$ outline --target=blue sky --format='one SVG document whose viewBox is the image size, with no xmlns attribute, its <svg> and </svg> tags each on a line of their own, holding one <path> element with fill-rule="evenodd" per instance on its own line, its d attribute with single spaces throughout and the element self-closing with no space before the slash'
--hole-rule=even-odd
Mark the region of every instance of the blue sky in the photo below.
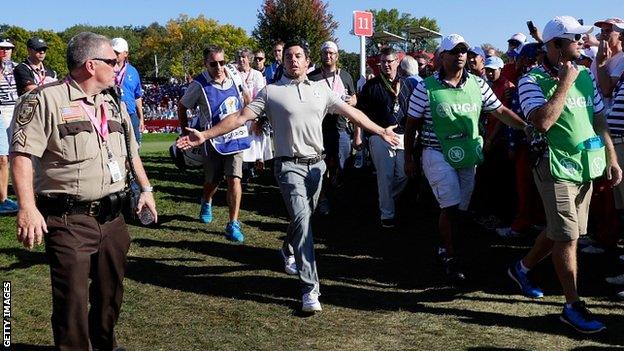
<svg viewBox="0 0 624 351">
<path fill-rule="evenodd" d="M 389 0 L 378 1 L 366 0 L 329 0 L 329 8 L 340 25 L 336 33 L 339 46 L 347 51 L 356 52 L 359 48 L 358 38 L 349 34 L 352 24 L 352 10 L 396 8 L 401 12 L 409 13 L 416 17 L 424 16 L 436 18 L 443 34 L 460 33 L 472 45 L 487 43 L 506 50 L 506 40 L 514 33 L 521 31 L 527 34 L 526 21 L 531 19 L 540 29 L 551 18 L 557 15 L 569 15 L 584 19 L 587 24 L 597 20 L 615 16 L 624 18 L 624 0 L 569 0 L 565 1 L 557 0 L 484 1 L 434 0 L 423 1 Z M 242 27 L 250 34 L 257 22 L 257 13 L 262 0 L 241 0 L 233 2 L 210 0 L 201 1 L 179 0 L 170 1 L 154 0 L 125 1 L 113 0 L 92 2 L 55 0 L 51 1 L 36 2 L 28 6 L 28 10 L 24 10 L 24 4 L 18 1 L 4 1 L 0 21 L 34 30 L 41 28 L 60 31 L 72 25 L 82 23 L 94 25 L 147 25 L 153 22 L 165 23 L 183 13 L 194 17 L 201 14 L 219 21 Z"/>
</svg>

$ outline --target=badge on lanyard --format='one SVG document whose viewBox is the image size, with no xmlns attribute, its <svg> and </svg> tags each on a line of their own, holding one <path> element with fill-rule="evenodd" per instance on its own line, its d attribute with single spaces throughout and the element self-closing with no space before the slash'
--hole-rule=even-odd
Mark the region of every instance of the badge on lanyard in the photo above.
<svg viewBox="0 0 624 351">
<path fill-rule="evenodd" d="M 100 105 L 101 111 L 101 120 L 98 121 L 94 111 L 91 110 L 85 103 L 81 101 L 80 104 L 83 109 L 87 114 L 92 124 L 95 128 L 102 140 L 104 146 L 105 146 L 108 158 L 108 162 L 107 165 L 112 177 L 112 183 L 118 182 L 123 178 L 122 176 L 120 167 L 118 163 L 114 158 L 112 153 L 108 145 L 108 136 L 109 136 L 107 111 L 108 103 L 104 103 Z"/>
<path fill-rule="evenodd" d="M 393 108 L 393 113 L 397 113 L 399 112 L 399 108 L 400 108 L 398 100 L 395 100 Z"/>
</svg>

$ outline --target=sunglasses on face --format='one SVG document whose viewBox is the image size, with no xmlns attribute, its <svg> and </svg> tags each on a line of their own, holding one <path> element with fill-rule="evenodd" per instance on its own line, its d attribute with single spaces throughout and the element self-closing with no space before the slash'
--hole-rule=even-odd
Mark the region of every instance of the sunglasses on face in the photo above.
<svg viewBox="0 0 624 351">
<path fill-rule="evenodd" d="M 265 57 L 256 57 L 255 56 L 254 61 L 259 62 L 265 60 Z"/>
<path fill-rule="evenodd" d="M 12 50 L 12 48 L 2 47 L 0 47 L 0 50 L 4 50 L 7 51 Z"/>
<path fill-rule="evenodd" d="M 110 59 L 102 58 L 92 58 L 92 60 L 100 61 L 105 63 L 111 67 L 113 67 L 117 64 L 117 60 L 114 58 Z"/>
<path fill-rule="evenodd" d="M 581 40 L 582 36 L 581 34 L 569 34 L 567 33 L 559 37 L 567 40 L 577 42 Z"/>
<path fill-rule="evenodd" d="M 465 54 L 468 52 L 468 48 L 467 48 L 463 46 L 459 47 L 456 47 L 451 50 L 445 52 L 452 55 Z"/>
<path fill-rule="evenodd" d="M 215 68 L 219 65 L 221 66 L 225 66 L 225 61 L 223 60 L 219 61 L 213 61 L 208 63 L 209 67 L 214 68 Z"/>
<path fill-rule="evenodd" d="M 394 58 L 396 59 L 388 60 L 380 60 L 380 64 L 383 65 L 387 64 L 388 65 L 389 65 L 396 61 L 398 59 Z"/>
</svg>

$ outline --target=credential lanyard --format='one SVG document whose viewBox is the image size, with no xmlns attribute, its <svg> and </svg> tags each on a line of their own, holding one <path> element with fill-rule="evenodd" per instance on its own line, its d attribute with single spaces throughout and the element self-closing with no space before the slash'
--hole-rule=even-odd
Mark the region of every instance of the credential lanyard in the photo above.
<svg viewBox="0 0 624 351">
<path fill-rule="evenodd" d="M 105 101 L 104 103 L 100 104 L 101 112 L 101 118 L 100 122 L 95 115 L 95 107 L 92 109 L 88 106 L 82 101 L 80 103 L 82 108 L 88 116 L 92 124 L 95 128 L 100 136 L 105 143 L 107 140 L 109 135 L 108 124 L 108 117 L 106 111 L 105 104 L 108 105 Z"/>
<path fill-rule="evenodd" d="M 123 83 L 123 81 L 125 78 L 126 73 L 127 69 L 127 62 L 125 62 L 122 68 L 117 72 L 116 71 L 115 80 L 115 84 L 120 87 Z"/>
</svg>

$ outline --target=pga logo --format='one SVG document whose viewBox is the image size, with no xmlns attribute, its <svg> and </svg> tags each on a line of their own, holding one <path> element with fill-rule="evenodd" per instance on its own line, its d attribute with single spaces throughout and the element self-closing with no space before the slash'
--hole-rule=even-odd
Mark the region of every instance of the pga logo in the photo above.
<svg viewBox="0 0 624 351">
<path fill-rule="evenodd" d="M 443 118 L 447 118 L 451 116 L 452 114 L 452 107 L 447 103 L 441 103 L 436 107 L 436 111 L 439 116 Z"/>
<path fill-rule="evenodd" d="M 464 159 L 465 155 L 465 151 L 461 147 L 457 146 L 453 146 L 448 150 L 447 155 L 449 159 L 453 162 L 460 162 Z"/>
</svg>

